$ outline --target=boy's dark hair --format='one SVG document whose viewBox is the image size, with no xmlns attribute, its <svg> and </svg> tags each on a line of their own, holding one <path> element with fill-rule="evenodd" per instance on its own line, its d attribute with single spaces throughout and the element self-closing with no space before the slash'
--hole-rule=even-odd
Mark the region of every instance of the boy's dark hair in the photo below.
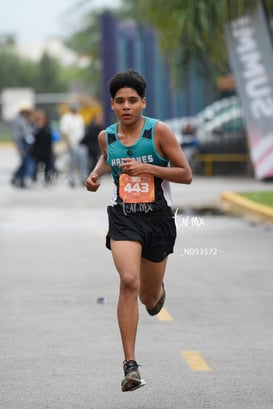
<svg viewBox="0 0 273 409">
<path fill-rule="evenodd" d="M 118 73 L 114 75 L 108 83 L 108 86 L 111 97 L 114 98 L 119 89 L 126 87 L 134 89 L 142 99 L 143 98 L 145 97 L 146 83 L 143 77 L 137 72 L 132 69 L 128 69 L 127 71 Z"/>
</svg>

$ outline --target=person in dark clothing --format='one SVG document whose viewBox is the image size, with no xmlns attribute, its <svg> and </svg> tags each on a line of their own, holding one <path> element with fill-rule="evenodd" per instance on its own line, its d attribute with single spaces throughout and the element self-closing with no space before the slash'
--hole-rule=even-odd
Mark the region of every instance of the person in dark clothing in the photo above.
<svg viewBox="0 0 273 409">
<path fill-rule="evenodd" d="M 35 122 L 34 143 L 32 147 L 32 156 L 34 160 L 34 180 L 37 180 L 37 174 L 39 165 L 44 165 L 43 169 L 44 175 L 44 180 L 46 184 L 52 182 L 54 174 L 54 162 L 53 158 L 52 137 L 52 131 L 50 126 L 48 117 L 47 113 L 43 110 L 37 110 L 35 114 Z"/>
<path fill-rule="evenodd" d="M 27 188 L 27 179 L 32 179 L 33 175 L 33 161 L 30 154 L 34 140 L 33 133 L 33 124 L 32 120 L 33 112 L 33 107 L 26 102 L 22 102 L 19 107 L 19 110 L 17 114 L 12 123 L 12 134 L 15 145 L 19 155 L 20 161 L 19 165 L 14 172 L 12 176 L 11 185 L 22 188 Z"/>
<path fill-rule="evenodd" d="M 95 165 L 100 155 L 100 149 L 98 141 L 98 136 L 100 132 L 103 128 L 103 125 L 101 120 L 99 116 L 95 116 L 91 123 L 87 126 L 85 134 L 83 138 L 80 143 L 87 146 L 88 151 L 89 167 L 89 171 L 94 168 Z"/>
<path fill-rule="evenodd" d="M 200 147 L 196 132 L 198 132 L 197 131 L 194 125 L 190 123 L 188 123 L 182 130 L 182 139 L 181 146 L 184 152 L 190 166 L 192 170 L 195 170 L 198 163 L 198 161 L 195 157 L 196 154 L 200 151 Z"/>
</svg>

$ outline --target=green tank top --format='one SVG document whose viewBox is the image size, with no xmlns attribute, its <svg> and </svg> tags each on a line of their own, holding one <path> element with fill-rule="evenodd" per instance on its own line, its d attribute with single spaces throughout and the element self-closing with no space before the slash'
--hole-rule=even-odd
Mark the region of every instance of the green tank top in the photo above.
<svg viewBox="0 0 273 409">
<path fill-rule="evenodd" d="M 125 202 L 122 185 L 123 184 L 122 179 L 125 175 L 121 176 L 122 172 L 119 166 L 123 161 L 124 158 L 131 158 L 141 162 L 164 167 L 168 166 L 169 161 L 159 155 L 156 149 L 154 141 L 154 129 L 159 119 L 144 117 L 145 119 L 144 125 L 140 136 L 136 142 L 130 146 L 126 146 L 121 143 L 118 137 L 118 122 L 106 128 L 107 162 L 111 166 L 114 185 L 112 201 L 112 205 L 124 205 Z M 149 207 L 153 210 L 170 206 L 171 204 L 171 199 L 169 182 L 161 179 L 161 178 L 152 177 L 154 186 L 154 194 L 153 199 L 149 202 Z M 126 179 L 125 186 L 125 190 L 135 190 L 137 194 L 139 190 L 147 190 L 146 179 L 142 180 L 138 180 L 138 178 L 133 178 L 132 183 Z M 143 209 L 143 205 L 138 208 Z M 138 207 L 136 205 L 136 212 Z"/>
</svg>

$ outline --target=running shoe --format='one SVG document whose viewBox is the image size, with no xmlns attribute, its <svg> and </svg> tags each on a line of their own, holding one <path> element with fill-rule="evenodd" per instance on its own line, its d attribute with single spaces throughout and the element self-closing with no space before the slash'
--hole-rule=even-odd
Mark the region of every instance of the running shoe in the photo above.
<svg viewBox="0 0 273 409">
<path fill-rule="evenodd" d="M 166 293 L 164 285 L 164 283 L 162 283 L 162 287 L 163 293 L 161 297 L 157 303 L 154 307 L 150 309 L 146 308 L 147 312 L 152 316 L 157 315 L 161 310 L 162 309 L 165 302 L 166 297 Z"/>
<path fill-rule="evenodd" d="M 145 385 L 145 381 L 141 379 L 140 373 L 138 369 L 139 366 L 136 361 L 132 360 L 128 360 L 130 361 L 124 361 L 123 364 L 124 376 L 125 376 L 121 383 L 121 388 L 122 392 L 133 391 Z"/>
</svg>

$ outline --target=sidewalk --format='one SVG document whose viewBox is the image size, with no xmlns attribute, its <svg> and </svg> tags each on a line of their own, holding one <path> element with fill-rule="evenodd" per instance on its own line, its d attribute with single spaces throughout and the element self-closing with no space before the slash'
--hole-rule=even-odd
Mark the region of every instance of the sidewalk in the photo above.
<svg viewBox="0 0 273 409">
<path fill-rule="evenodd" d="M 253 218 L 259 220 L 265 220 L 273 223 L 273 207 L 268 206 L 257 203 L 251 200 L 245 198 L 237 194 L 230 191 L 226 191 L 221 194 L 223 210 L 228 213 L 240 215 L 244 217 Z"/>
<path fill-rule="evenodd" d="M 232 176 L 214 176 L 210 177 L 204 176 L 194 176 L 191 185 L 181 187 L 180 185 L 172 184 L 172 189 L 174 201 L 174 207 L 179 207 L 184 210 L 188 210 L 199 213 L 219 211 L 224 213 L 237 215 L 251 220 L 258 221 L 273 222 L 273 207 L 262 205 L 242 197 L 239 193 L 249 192 L 273 190 L 273 183 L 262 182 L 250 177 Z"/>
<path fill-rule="evenodd" d="M 232 192 L 239 195 L 241 192 L 260 191 L 265 191 L 270 189 L 272 185 L 267 183 L 267 184 L 256 180 L 250 177 L 232 176 L 214 176 L 210 177 L 197 175 L 199 176 L 194 176 L 191 185 L 180 187 L 182 185 L 172 184 L 172 189 L 174 200 L 174 204 L 182 204 L 185 208 L 190 207 L 197 210 L 203 207 L 214 208 L 222 208 L 222 204 L 224 192 Z"/>
</svg>

